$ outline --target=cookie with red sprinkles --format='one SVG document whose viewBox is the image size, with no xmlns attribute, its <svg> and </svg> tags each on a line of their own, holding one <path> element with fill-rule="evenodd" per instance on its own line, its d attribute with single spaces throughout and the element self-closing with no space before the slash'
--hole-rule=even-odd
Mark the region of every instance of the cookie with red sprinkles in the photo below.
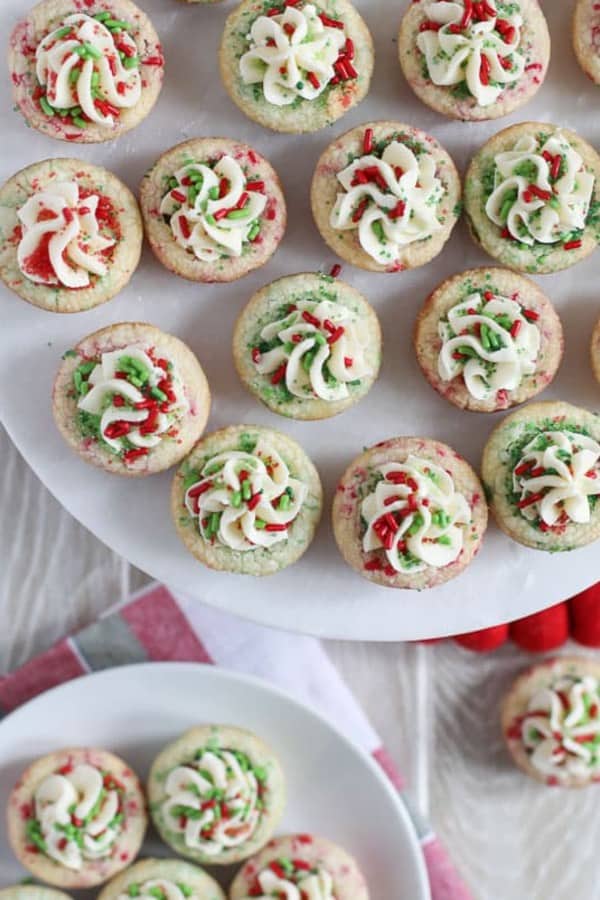
<svg viewBox="0 0 600 900">
<path fill-rule="evenodd" d="M 600 416 L 587 410 L 560 401 L 529 404 L 508 416 L 492 432 L 484 449 L 482 464 L 482 477 L 487 497 L 498 524 L 511 538 L 528 547 L 553 552 L 572 550 L 600 539 Z"/>
<path fill-rule="evenodd" d="M 145 797 L 138 777 L 124 761 L 108 751 L 94 748 L 69 748 L 53 752 L 36 760 L 23 772 L 9 797 L 7 810 L 8 842 L 20 862 L 37 878 L 50 884 L 69 889 L 88 888 L 101 884 L 131 864 L 139 853 L 147 825 Z M 41 896 L 38 900 L 54 900 Z M 33 897 L 17 900 L 37 900 Z"/>
<path fill-rule="evenodd" d="M 600 84 L 600 45 L 599 41 L 600 29 L 600 7 L 596 0 L 577 0 L 574 10 L 572 32 L 572 36 L 574 51 L 580 66 L 585 74 L 596 84 Z"/>
<path fill-rule="evenodd" d="M 600 663 L 594 659 L 582 656 L 566 656 L 548 660 L 527 669 L 516 679 L 503 701 L 501 713 L 501 725 L 508 752 L 516 765 L 528 776 L 548 786 L 568 788 L 581 788 L 600 781 Z"/>
<path fill-rule="evenodd" d="M 317 470 L 301 446 L 285 434 L 262 426 L 240 425 L 223 428 L 203 438 L 184 461 L 175 475 L 171 496 L 171 512 L 178 534 L 189 551 L 201 562 L 210 568 L 240 574 L 260 576 L 273 574 L 295 562 L 305 553 L 313 539 L 322 511 L 322 488 Z"/>
<path fill-rule="evenodd" d="M 230 888 L 230 900 L 246 900 L 251 897 L 266 900 L 271 897 L 297 897 L 334 898 L 338 900 L 370 900 L 367 885 L 357 863 L 345 850 L 328 840 L 309 834 L 295 834 L 275 838 L 259 853 L 248 861 L 238 873 Z"/>
<path fill-rule="evenodd" d="M 318 229 L 328 246 L 343 259 L 360 268 L 377 272 L 397 272 L 425 264 L 441 252 L 460 214 L 461 183 L 452 159 L 436 139 L 415 127 L 395 122 L 381 121 L 356 127 L 335 140 L 320 157 L 312 180 L 311 195 L 312 212 Z"/>
<path fill-rule="evenodd" d="M 149 858 L 138 862 L 126 869 L 106 884 L 98 896 L 98 900 L 117 900 L 124 897 L 154 897 L 158 900 L 189 898 L 196 900 L 226 900 L 225 894 L 216 881 L 209 874 L 199 867 L 179 859 L 161 859 Z"/>
<path fill-rule="evenodd" d="M 201 138 L 183 142 L 164 153 L 145 175 L 140 188 L 141 209 L 150 246 L 161 263 L 172 272 L 190 280 L 204 282 L 229 282 L 242 277 L 265 264 L 276 250 L 284 235 L 287 219 L 286 204 L 278 175 L 268 161 L 250 146 L 232 139 L 220 138 Z"/>
<path fill-rule="evenodd" d="M 349 0 L 314 0 L 243 0 L 226 21 L 220 51 L 220 70 L 225 87 L 234 103 L 249 117 L 263 126 L 280 132 L 299 133 L 316 131 L 332 124 L 362 100 L 368 94 L 374 63 L 374 50 L 371 36 L 366 24 Z"/>
<path fill-rule="evenodd" d="M 238 318 L 233 337 L 233 352 L 237 370 L 244 384 L 258 399 L 275 412 L 293 418 L 311 420 L 326 418 L 338 414 L 363 398 L 376 380 L 381 362 L 381 331 L 376 313 L 363 296 L 348 284 L 323 273 L 302 273 L 279 279 L 256 292 Z"/>
<path fill-rule="evenodd" d="M 333 531 L 340 551 L 346 562 L 366 579 L 385 587 L 421 590 L 434 587 L 456 577 L 470 564 L 480 547 L 487 524 L 487 506 L 480 481 L 471 466 L 451 448 L 435 440 L 412 437 L 397 437 L 382 442 L 364 451 L 350 464 L 337 487 L 332 509 Z"/>
<path fill-rule="evenodd" d="M 152 819 L 162 839 L 179 854 L 201 864 L 224 865 L 242 861 L 261 850 L 270 839 L 282 815 L 286 800 L 286 786 L 283 772 L 274 751 L 252 732 L 232 726 L 214 724 L 193 727 L 163 749 L 153 762 L 148 780 L 148 796 Z"/>
<path fill-rule="evenodd" d="M 84 338 L 73 348 L 65 352 L 55 380 L 53 392 L 53 411 L 56 424 L 67 443 L 85 461 L 118 475 L 143 476 L 162 471 L 180 462 L 203 433 L 210 409 L 210 392 L 204 372 L 194 353 L 180 340 L 149 324 L 128 322 L 109 326 Z"/>
<path fill-rule="evenodd" d="M 28 302 L 48 311 L 66 313 L 87 310 L 109 300 L 125 287 L 138 265 L 143 237 L 141 216 L 134 196 L 116 176 L 104 168 L 75 159 L 55 158 L 32 164 L 13 175 L 0 189 L 0 278 L 13 291 Z"/>
<path fill-rule="evenodd" d="M 591 350 L 591 363 L 593 372 L 598 382 L 600 382 L 600 318 L 596 324 L 592 333 Z"/>
<path fill-rule="evenodd" d="M 551 303 L 534 282 L 510 270 L 498 268 L 480 268 L 465 271 L 447 279 L 429 295 L 417 319 L 414 336 L 417 359 L 426 378 L 436 391 L 457 407 L 479 412 L 492 412 L 513 406 L 532 398 L 552 382 L 562 358 L 564 341 L 561 322 Z"/>
<path fill-rule="evenodd" d="M 94 143 L 113 140 L 138 125 L 151 111 L 161 90 L 164 71 L 164 58 L 157 34 L 148 16 L 130 0 L 41 0 L 15 27 L 10 37 L 8 63 L 16 105 L 29 125 L 50 137 L 81 143 Z"/>
<path fill-rule="evenodd" d="M 600 240 L 600 157 L 594 148 L 574 132 L 555 124 L 524 122 L 507 128 L 492 137 L 476 154 L 470 164 L 465 179 L 465 212 L 472 237 L 487 253 L 509 268 L 525 273 L 546 274 L 571 267 L 592 253 Z"/>
<path fill-rule="evenodd" d="M 479 121 L 504 116 L 530 101 L 540 88 L 546 76 L 550 57 L 550 37 L 546 20 L 537 0 L 483 0 L 456 0 L 450 3 L 437 0 L 423 0 L 409 5 L 402 21 L 398 42 L 400 64 L 409 85 L 422 102 L 437 111 L 452 118 Z"/>
</svg>

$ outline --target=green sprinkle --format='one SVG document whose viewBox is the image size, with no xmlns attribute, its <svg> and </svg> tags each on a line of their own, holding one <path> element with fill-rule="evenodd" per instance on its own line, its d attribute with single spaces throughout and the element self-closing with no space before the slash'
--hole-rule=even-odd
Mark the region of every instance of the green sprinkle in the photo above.
<svg viewBox="0 0 600 900">
<path fill-rule="evenodd" d="M 97 20 L 98 21 L 103 22 L 111 18 L 111 13 L 107 11 L 103 11 L 93 15 L 93 18 Z"/>
<path fill-rule="evenodd" d="M 189 886 L 185 884 L 181 883 L 176 883 L 182 893 L 186 898 L 190 897 L 193 893 L 193 889 Z"/>
<path fill-rule="evenodd" d="M 140 883 L 132 883 L 127 887 L 127 892 L 130 897 L 136 897 L 140 895 Z"/>
<path fill-rule="evenodd" d="M 179 183 L 176 177 L 170 177 L 167 182 L 168 187 L 172 190 L 179 188 Z"/>
<path fill-rule="evenodd" d="M 149 894 L 158 900 L 166 900 L 166 896 L 164 892 L 157 886 L 153 886 L 147 889 L 148 893 Z"/>
<path fill-rule="evenodd" d="M 267 781 L 268 773 L 266 767 L 263 766 L 253 767 L 253 772 L 258 782 L 262 784 Z"/>
<path fill-rule="evenodd" d="M 36 819 L 29 819 L 26 824 L 26 835 L 30 842 L 44 852 L 47 850 L 47 846 L 42 834 L 40 822 Z"/>
<path fill-rule="evenodd" d="M 113 31 L 114 29 L 130 31 L 130 27 L 128 23 L 122 20 L 111 19 L 110 17 L 104 20 L 103 20 L 106 27 Z"/>
<path fill-rule="evenodd" d="M 278 508 L 284 511 L 289 509 L 290 505 L 290 499 L 288 495 L 284 493 L 279 499 Z"/>
<path fill-rule="evenodd" d="M 78 355 L 76 351 L 72 349 L 68 349 L 63 353 L 62 358 L 63 360 L 69 358 L 74 358 Z"/>
<path fill-rule="evenodd" d="M 129 70 L 135 68 L 139 67 L 139 57 L 135 56 L 131 57 L 125 57 L 122 62 L 125 69 Z"/>
<path fill-rule="evenodd" d="M 189 186 L 187 193 L 187 202 L 190 207 L 194 206 L 196 199 L 199 193 L 199 189 L 194 186 Z"/>
<path fill-rule="evenodd" d="M 451 538 L 447 535 L 442 535 L 437 539 L 437 543 L 448 546 L 451 544 Z"/>
<path fill-rule="evenodd" d="M 245 431 L 240 437 L 239 442 L 239 446 L 240 450 L 246 453 L 251 454 L 256 449 L 257 439 Z"/>
<path fill-rule="evenodd" d="M 56 113 L 53 107 L 49 103 L 46 97 L 42 96 L 39 100 L 40 106 L 45 114 L 50 117 L 54 116 Z"/>
<path fill-rule="evenodd" d="M 81 73 L 81 70 L 77 68 L 72 68 L 69 74 L 69 80 L 70 84 L 75 84 L 78 80 Z"/>
<path fill-rule="evenodd" d="M 255 521 L 255 525 L 256 529 L 261 530 L 265 528 L 266 527 L 266 523 L 263 519 L 256 518 Z"/>
<path fill-rule="evenodd" d="M 160 401 L 164 402 L 168 399 L 166 394 L 161 390 L 155 386 L 150 389 L 151 396 Z"/>
<path fill-rule="evenodd" d="M 242 484 L 242 497 L 244 501 L 248 501 L 251 497 L 252 491 L 251 485 L 249 479 L 245 479 Z"/>
<path fill-rule="evenodd" d="M 242 495 L 241 491 L 237 491 L 232 494 L 231 499 L 231 505 L 235 508 L 240 508 L 242 501 Z"/>
<path fill-rule="evenodd" d="M 245 208 L 243 209 L 236 209 L 232 210 L 227 214 L 227 218 L 232 220 L 236 220 L 240 219 L 245 218 L 249 215 L 249 210 Z"/>
<path fill-rule="evenodd" d="M 371 227 L 373 232 L 379 241 L 383 243 L 385 242 L 385 235 L 383 226 L 381 221 L 377 220 L 372 223 Z"/>
<path fill-rule="evenodd" d="M 73 124 L 74 124 L 81 128 L 86 128 L 88 123 L 85 120 L 78 116 L 74 116 L 76 117 L 73 117 Z"/>
<path fill-rule="evenodd" d="M 315 343 L 320 346 L 324 345 L 327 343 L 326 339 L 323 334 L 319 333 L 321 332 L 316 332 L 314 336 Z"/>
<path fill-rule="evenodd" d="M 69 111 L 69 115 L 73 118 L 79 117 L 80 116 L 82 112 L 82 108 L 79 106 L 74 106 L 76 107 L 72 107 Z"/>
<path fill-rule="evenodd" d="M 256 221 L 248 233 L 248 240 L 253 241 L 260 232 L 260 224 Z"/>
<path fill-rule="evenodd" d="M 216 225 L 216 221 L 215 217 L 211 214 L 207 214 L 206 217 L 206 221 L 211 225 Z"/>
<path fill-rule="evenodd" d="M 209 191 L 208 193 L 211 200 L 217 200 L 219 197 L 219 189 L 217 186 L 213 186 Z"/>
<path fill-rule="evenodd" d="M 91 82 L 92 88 L 97 88 L 99 84 L 100 78 L 100 74 L 96 71 L 94 71 L 91 76 Z"/>
<path fill-rule="evenodd" d="M 72 52 L 73 52 L 82 58 L 87 58 L 89 54 L 88 54 L 85 43 L 84 45 L 79 45 L 73 48 Z"/>
<path fill-rule="evenodd" d="M 71 26 L 65 26 L 54 33 L 54 38 L 59 39 L 63 38 L 70 34 L 71 34 L 72 30 Z"/>
<path fill-rule="evenodd" d="M 89 42 L 84 42 L 83 47 L 88 55 L 96 59 L 102 59 L 102 53 L 95 47 Z"/>
</svg>

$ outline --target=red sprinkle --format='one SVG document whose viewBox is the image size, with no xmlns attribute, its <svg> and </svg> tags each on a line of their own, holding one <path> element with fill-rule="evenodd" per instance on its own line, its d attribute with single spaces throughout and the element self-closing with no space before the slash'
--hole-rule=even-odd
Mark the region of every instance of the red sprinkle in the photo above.
<svg viewBox="0 0 600 900">
<path fill-rule="evenodd" d="M 123 458 L 126 463 L 132 462 L 139 458 L 147 455 L 149 451 L 145 448 L 136 448 L 129 450 L 123 454 Z"/>
<path fill-rule="evenodd" d="M 366 210 L 368 206 L 369 202 L 368 198 L 364 198 L 360 203 L 356 209 L 352 216 L 352 221 L 355 223 L 360 221 Z"/>
<path fill-rule="evenodd" d="M 479 74 L 481 83 L 486 86 L 489 85 L 491 69 L 491 66 L 488 58 L 485 54 L 481 56 L 480 72 Z"/>
<path fill-rule="evenodd" d="M 286 372 L 287 363 L 282 363 L 279 367 L 273 374 L 271 378 L 271 384 L 275 385 L 281 382 L 285 376 Z"/>
<path fill-rule="evenodd" d="M 519 318 L 513 322 L 513 323 L 510 329 L 510 333 L 513 338 L 517 337 L 522 327 L 522 322 Z"/>
<path fill-rule="evenodd" d="M 324 25 L 328 27 L 337 28 L 343 31 L 344 27 L 344 23 L 342 21 L 333 19 L 328 16 L 324 13 L 319 13 L 319 17 Z"/>
<path fill-rule="evenodd" d="M 342 270 L 342 266 L 341 265 L 336 263 L 332 267 L 330 271 L 330 273 L 331 277 L 336 278 L 339 276 Z"/>
<path fill-rule="evenodd" d="M 246 186 L 246 190 L 249 191 L 259 192 L 263 192 L 265 188 L 265 183 L 261 180 L 257 181 L 247 182 Z"/>
<path fill-rule="evenodd" d="M 247 508 L 252 511 L 256 508 L 260 501 L 261 496 L 261 492 L 256 492 L 258 493 L 253 494 L 247 503 Z"/>
<path fill-rule="evenodd" d="M 307 323 L 311 324 L 316 327 L 321 327 L 321 321 L 316 317 L 306 310 L 302 312 L 302 317 Z"/>
<path fill-rule="evenodd" d="M 353 364 L 353 358 L 349 357 L 344 357 L 344 364 L 346 368 L 350 368 Z"/>
<path fill-rule="evenodd" d="M 527 320 L 532 322 L 536 321 L 540 318 L 539 313 L 531 309 L 524 309 L 523 314 Z"/>
<path fill-rule="evenodd" d="M 191 229 L 188 221 L 185 216 L 180 216 L 178 220 L 181 230 L 184 239 L 188 240 L 191 235 Z"/>
<path fill-rule="evenodd" d="M 328 344 L 332 345 L 338 341 L 342 337 L 345 332 L 345 328 L 343 326 L 339 326 L 334 332 L 330 334 L 329 338 L 327 340 Z"/>
<path fill-rule="evenodd" d="M 431 21 L 425 21 L 420 24 L 419 29 L 420 32 L 432 31 L 437 32 L 440 30 L 442 24 Z"/>
<path fill-rule="evenodd" d="M 251 352 L 252 361 L 255 363 L 259 362 L 261 358 L 261 353 L 258 347 L 254 347 Z"/>
<path fill-rule="evenodd" d="M 363 141 L 363 150 L 364 154 L 370 154 L 373 149 L 373 128 L 369 128 L 365 130 Z"/>
<path fill-rule="evenodd" d="M 186 197 L 184 193 L 176 189 L 171 191 L 171 197 L 177 202 L 182 204 L 186 202 Z"/>
<path fill-rule="evenodd" d="M 582 239 L 578 239 L 567 242 L 563 245 L 563 249 L 568 251 L 578 249 L 582 246 Z"/>
<path fill-rule="evenodd" d="M 321 85 L 315 73 L 311 71 L 307 73 L 307 77 L 309 81 L 315 89 L 319 89 Z"/>
<path fill-rule="evenodd" d="M 265 531 L 270 532 L 282 532 L 287 530 L 289 523 L 268 523 L 265 527 Z"/>
<path fill-rule="evenodd" d="M 517 507 L 520 509 L 526 508 L 538 502 L 543 499 L 544 494 L 542 492 L 538 492 L 527 497 L 521 500 L 517 503 Z"/>
</svg>

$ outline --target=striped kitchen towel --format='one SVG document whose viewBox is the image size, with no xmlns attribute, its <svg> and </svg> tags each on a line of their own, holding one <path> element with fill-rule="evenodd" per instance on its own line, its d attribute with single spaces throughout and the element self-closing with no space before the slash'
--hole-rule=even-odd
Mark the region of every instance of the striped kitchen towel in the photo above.
<svg viewBox="0 0 600 900">
<path fill-rule="evenodd" d="M 220 666 L 260 677 L 274 683 L 326 717 L 341 731 L 375 758 L 399 791 L 413 821 L 420 840 L 430 881 L 432 900 L 471 900 L 471 894 L 456 871 L 433 831 L 412 808 L 404 790 L 403 780 L 364 713 L 334 667 L 317 639 L 273 630 L 234 618 L 182 595 L 175 595 L 162 585 L 152 585 L 128 601 L 109 610 L 102 618 L 0 679 L 0 714 L 9 712 L 43 691 L 88 672 L 143 661 L 192 661 Z"/>
</svg>

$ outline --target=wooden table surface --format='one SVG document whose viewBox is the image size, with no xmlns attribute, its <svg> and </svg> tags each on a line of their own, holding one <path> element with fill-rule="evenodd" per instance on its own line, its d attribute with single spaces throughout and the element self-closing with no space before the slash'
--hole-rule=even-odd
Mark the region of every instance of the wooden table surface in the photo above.
<svg viewBox="0 0 600 900">
<path fill-rule="evenodd" d="M 430 818 L 478 900 L 595 900 L 600 897 L 600 808 L 598 788 L 568 793 L 534 784 L 512 768 L 503 749 L 498 722 L 498 701 L 511 678 L 532 659 L 509 646 L 490 656 L 472 655 L 448 641 L 434 646 L 328 642 L 325 647 L 363 705 L 407 779 L 419 807 Z M 104 546 L 63 510 L 30 470 L 0 426 L 0 673 L 7 672 L 72 630 L 85 625 L 115 601 L 146 584 L 150 579 Z"/>
</svg>

